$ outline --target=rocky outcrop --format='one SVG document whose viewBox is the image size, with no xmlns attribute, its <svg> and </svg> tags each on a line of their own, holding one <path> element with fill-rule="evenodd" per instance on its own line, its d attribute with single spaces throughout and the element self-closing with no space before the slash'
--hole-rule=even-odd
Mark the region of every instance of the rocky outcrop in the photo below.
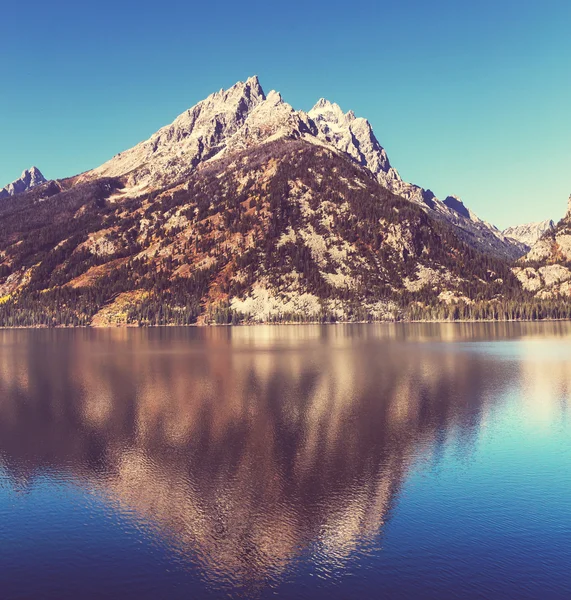
<svg viewBox="0 0 571 600">
<path fill-rule="evenodd" d="M 17 179 L 0 190 L 0 199 L 15 195 L 26 191 L 44 183 L 47 181 L 37 167 L 34 166 L 29 169 L 24 171 L 19 179 Z"/>
</svg>

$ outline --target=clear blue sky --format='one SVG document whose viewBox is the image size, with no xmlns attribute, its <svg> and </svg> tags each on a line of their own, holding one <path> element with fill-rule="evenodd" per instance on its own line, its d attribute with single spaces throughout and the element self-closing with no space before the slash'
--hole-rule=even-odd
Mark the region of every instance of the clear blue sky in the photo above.
<svg viewBox="0 0 571 600">
<path fill-rule="evenodd" d="M 308 109 L 322 96 L 369 119 L 394 165 L 405 179 L 432 189 L 439 197 L 456 193 L 482 217 L 500 226 L 563 215 L 571 186 L 571 1 L 488 0 L 441 0 L 272 2 L 189 1 L 131 2 L 100 0 L 96 2 L 8 2 L 0 6 L 1 38 L 0 63 L 0 181 L 2 185 L 18 177 L 23 169 L 35 163 L 49 179 L 68 176 L 91 168 L 143 139 L 208 94 L 257 73 L 265 90 L 276 89 L 296 108 Z"/>
</svg>

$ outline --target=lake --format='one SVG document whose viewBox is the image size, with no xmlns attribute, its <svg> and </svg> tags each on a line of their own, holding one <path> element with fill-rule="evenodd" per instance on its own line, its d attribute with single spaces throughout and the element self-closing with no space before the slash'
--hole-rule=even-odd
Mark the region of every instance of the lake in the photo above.
<svg viewBox="0 0 571 600">
<path fill-rule="evenodd" d="M 571 323 L 458 323 L 83 330 L 0 330 L 0 598 L 352 598 L 571 598 Z"/>
</svg>

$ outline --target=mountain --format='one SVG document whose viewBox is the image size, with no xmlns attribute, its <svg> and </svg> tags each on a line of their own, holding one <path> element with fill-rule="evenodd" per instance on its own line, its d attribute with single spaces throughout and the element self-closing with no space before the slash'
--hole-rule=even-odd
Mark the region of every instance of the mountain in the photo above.
<svg viewBox="0 0 571 600">
<path fill-rule="evenodd" d="M 504 236 L 514 239 L 526 245 L 529 249 L 547 232 L 551 230 L 556 226 L 553 220 L 545 220 L 540 222 L 532 223 L 509 227 L 502 232 Z"/>
<path fill-rule="evenodd" d="M 549 227 L 533 245 L 527 254 L 519 260 L 513 271 L 520 281 L 524 289 L 543 299 L 556 298 L 568 298 L 571 293 L 571 197 L 570 195 L 566 215 L 556 225 Z"/>
<path fill-rule="evenodd" d="M 459 236 L 473 248 L 500 257 L 513 260 L 523 255 L 529 247 L 516 240 L 505 236 L 496 228 L 480 219 L 454 196 L 449 196 L 443 203 L 430 191 L 404 181 L 390 163 L 386 152 L 376 138 L 370 124 L 366 119 L 356 117 L 353 112 L 344 113 L 338 105 L 322 99 L 307 113 L 294 109 L 284 101 L 279 93 L 272 91 L 266 96 L 257 77 L 252 77 L 246 81 L 238 83 L 229 89 L 214 93 L 175 119 L 173 123 L 161 129 L 147 140 L 116 156 L 98 168 L 84 175 L 83 180 L 101 177 L 126 177 L 130 194 L 163 187 L 173 183 L 200 164 L 275 139 L 303 139 L 311 143 L 335 148 L 372 173 L 382 185 L 394 193 L 420 205 L 425 210 L 457 228 Z"/>
<path fill-rule="evenodd" d="M 430 191 L 402 181 L 367 122 L 322 99 L 307 113 L 293 109 L 277 92 L 264 93 L 256 77 L 209 96 L 149 138 L 93 170 L 71 178 L 48 182 L 0 202 L 0 326 L 173 324 L 283 321 L 445 318 L 497 318 L 500 303 L 529 297 L 508 259 L 520 256 L 524 247 L 481 220 L 454 195 L 440 201 Z M 502 315 L 514 316 L 513 302 Z"/>
<path fill-rule="evenodd" d="M 47 181 L 39 170 L 34 166 L 27 170 L 25 170 L 22 174 L 20 178 L 9 184 L 0 190 L 0 199 L 15 195 L 26 191 Z"/>
<path fill-rule="evenodd" d="M 308 116 L 316 124 L 318 138 L 336 147 L 373 173 L 381 184 L 394 193 L 420 205 L 434 216 L 456 227 L 458 235 L 468 244 L 478 250 L 508 259 L 514 259 L 524 254 L 527 248 L 515 240 L 507 238 L 496 228 L 480 219 L 455 196 L 449 196 L 442 202 L 429 190 L 403 181 L 398 172 L 390 163 L 386 152 L 375 137 L 371 125 L 366 119 L 356 117 L 352 111 L 344 113 L 339 106 L 321 98 L 316 105 L 309 111 Z"/>
<path fill-rule="evenodd" d="M 4 278 L 0 288 L 0 324 L 95 324 L 225 322 L 229 318 L 253 321 L 312 319 L 393 319 L 403 315 L 412 303 L 443 303 L 498 296 L 506 285 L 518 286 L 507 263 L 472 250 L 457 237 L 453 228 L 434 218 L 416 204 L 390 193 L 365 169 L 333 149 L 298 139 L 278 139 L 212 160 L 173 185 L 138 196 L 127 196 L 122 180 L 110 177 L 78 183 L 69 180 L 55 183 L 49 190 L 32 190 L 0 207 L 0 248 Z"/>
</svg>

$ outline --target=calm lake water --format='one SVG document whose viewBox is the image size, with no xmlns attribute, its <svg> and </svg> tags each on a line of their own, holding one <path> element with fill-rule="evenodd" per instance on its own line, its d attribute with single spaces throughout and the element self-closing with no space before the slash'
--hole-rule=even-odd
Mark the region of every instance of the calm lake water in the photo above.
<svg viewBox="0 0 571 600">
<path fill-rule="evenodd" d="M 352 325 L 215 328 L 207 329 L 0 331 L 0 598 L 345 598 L 571 598 L 571 325 L 567 323 L 537 324 Z"/>
</svg>

